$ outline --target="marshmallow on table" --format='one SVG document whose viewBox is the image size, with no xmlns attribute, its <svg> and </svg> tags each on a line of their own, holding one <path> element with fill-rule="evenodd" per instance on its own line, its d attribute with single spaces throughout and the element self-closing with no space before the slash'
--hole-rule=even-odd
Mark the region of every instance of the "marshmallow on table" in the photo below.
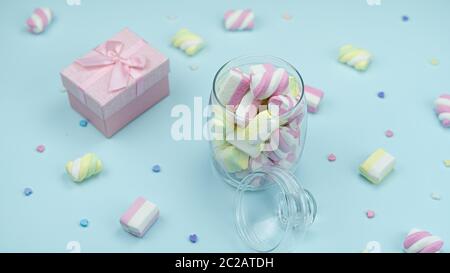
<svg viewBox="0 0 450 273">
<path fill-rule="evenodd" d="M 252 93 L 248 91 L 245 95 L 240 102 L 237 107 L 235 113 L 236 124 L 241 127 L 246 127 L 248 124 L 249 120 L 253 119 L 257 114 L 258 112 L 258 108 L 261 104 L 261 100 L 255 99 Z"/>
<path fill-rule="evenodd" d="M 44 7 L 39 7 L 41 8 L 36 8 L 31 16 L 27 19 L 26 23 L 30 32 L 37 34 L 43 32 L 52 21 L 53 17 L 52 11 L 48 8 Z"/>
<path fill-rule="evenodd" d="M 395 163 L 395 158 L 391 155 L 382 149 L 378 149 L 371 155 L 370 155 L 368 159 L 361 164 L 359 169 L 361 174 L 367 179 L 371 182 L 375 184 L 379 184 L 384 178 L 386 176 L 393 170 Z"/>
<path fill-rule="evenodd" d="M 413 228 L 408 234 L 403 243 L 403 247 L 405 252 L 410 253 L 439 253 L 442 248 L 444 243 L 440 237 L 435 236 L 430 233 L 426 231 Z"/>
<path fill-rule="evenodd" d="M 229 71 L 219 83 L 218 89 L 218 93 L 217 93 L 219 101 L 224 105 L 228 105 L 235 106 L 239 104 L 246 93 L 249 89 L 250 85 L 250 76 L 243 72 L 237 68 L 234 68 Z"/>
<path fill-rule="evenodd" d="M 120 219 L 120 223 L 125 230 L 131 234 L 138 237 L 143 237 L 147 231 L 156 221 L 159 217 L 159 210 L 157 206 L 149 201 L 142 197 L 138 197 L 123 215 Z"/>
<path fill-rule="evenodd" d="M 254 25 L 254 19 L 255 17 L 253 11 L 249 9 L 241 10 L 243 9 L 240 9 L 236 10 L 229 10 L 225 13 L 224 18 L 224 24 L 226 29 L 229 30 L 233 31 L 240 30 L 249 30 L 253 29 Z"/>
<path fill-rule="evenodd" d="M 444 127 L 450 127 L 450 95 L 448 94 L 442 94 L 435 102 L 435 110 L 438 115 L 438 117 Z"/>
<path fill-rule="evenodd" d="M 304 92 L 306 99 L 308 112 L 313 113 L 317 112 L 320 103 L 324 95 L 323 91 L 313 87 L 305 85 L 305 94 Z"/>
<path fill-rule="evenodd" d="M 217 160 L 224 168 L 227 172 L 234 173 L 244 170 L 248 169 L 249 159 L 249 155 L 243 152 L 232 145 L 223 145 L 215 149 L 216 151 L 215 155 Z"/>
<path fill-rule="evenodd" d="M 68 162 L 65 167 L 67 174 L 71 177 L 73 181 L 77 182 L 81 182 L 88 178 L 97 174 L 102 171 L 102 163 L 100 159 L 96 155 L 92 153 L 88 153 L 80 158 Z"/>
<path fill-rule="evenodd" d="M 187 55 L 191 56 L 195 54 L 203 48 L 204 44 L 204 42 L 202 38 L 198 35 L 193 33 L 187 29 L 183 28 L 176 33 L 172 39 L 172 45 L 175 47 L 179 48 L 184 51 Z"/>
<path fill-rule="evenodd" d="M 255 98 L 262 100 L 268 98 L 273 95 L 283 94 L 289 91 L 288 89 L 289 81 L 289 75 L 287 71 L 282 68 L 277 68 L 270 64 L 259 64 L 250 66 L 251 81 L 250 86 L 250 90 Z"/>
<path fill-rule="evenodd" d="M 344 63 L 356 69 L 357 70 L 362 71 L 366 70 L 371 60 L 371 54 L 366 50 L 358 48 L 353 47 L 353 45 L 345 45 L 340 48 L 339 53 L 339 59 L 338 57 L 339 62 Z"/>
</svg>

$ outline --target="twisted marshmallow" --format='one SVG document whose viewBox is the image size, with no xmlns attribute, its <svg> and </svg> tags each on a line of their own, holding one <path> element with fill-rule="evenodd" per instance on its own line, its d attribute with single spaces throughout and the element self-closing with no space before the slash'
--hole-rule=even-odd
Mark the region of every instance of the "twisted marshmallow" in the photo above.
<svg viewBox="0 0 450 273">
<path fill-rule="evenodd" d="M 193 33 L 187 29 L 183 28 L 176 33 L 172 39 L 172 45 L 184 51 L 187 55 L 191 56 L 195 54 L 204 47 L 204 42 L 202 38 L 198 35 Z"/>
<path fill-rule="evenodd" d="M 33 33 L 38 34 L 44 31 L 48 25 L 52 22 L 53 16 L 52 11 L 48 8 L 42 7 L 40 8 L 36 8 L 32 14 L 27 20 L 26 23 L 28 27 L 28 30 Z"/>
<path fill-rule="evenodd" d="M 248 91 L 244 96 L 241 101 L 238 105 L 235 112 L 236 118 L 236 124 L 241 127 L 243 128 L 248 125 L 248 122 L 256 116 L 258 112 L 258 108 L 261 104 L 261 100 L 255 99 L 252 93 Z"/>
<path fill-rule="evenodd" d="M 371 60 L 371 54 L 366 50 L 358 48 L 353 47 L 353 45 L 345 45 L 340 48 L 339 53 L 339 62 L 344 63 L 355 68 L 356 69 L 362 71 L 366 70 Z"/>
<path fill-rule="evenodd" d="M 448 94 L 442 94 L 435 102 L 435 110 L 438 115 L 438 117 L 444 127 L 450 127 L 450 95 Z"/>
<path fill-rule="evenodd" d="M 281 116 L 288 112 L 296 106 L 297 102 L 295 98 L 288 94 L 284 95 L 282 95 L 272 96 L 269 100 L 268 105 L 268 109 L 271 115 L 276 115 Z"/>
<path fill-rule="evenodd" d="M 290 154 L 296 151 L 297 147 L 299 144 L 300 136 L 300 132 L 289 127 L 284 126 L 278 129 L 277 129 L 272 133 L 269 145 L 270 150 L 264 153 L 273 161 L 276 162 L 287 159 Z"/>
<path fill-rule="evenodd" d="M 257 65 L 254 65 L 250 67 L 251 78 L 250 89 L 254 97 L 261 100 L 274 96 L 286 93 L 288 91 L 289 79 L 289 74 L 285 69 L 281 68 L 276 68 L 271 64 L 261 64 Z"/>
<path fill-rule="evenodd" d="M 254 171 L 259 169 L 263 167 L 269 166 L 273 166 L 275 164 L 263 153 L 261 153 L 258 157 L 254 158 L 250 158 L 249 164 L 251 169 L 252 170 Z"/>
<path fill-rule="evenodd" d="M 240 10 L 229 10 L 225 13 L 224 18 L 225 29 L 235 31 L 238 30 L 249 30 L 253 29 L 254 25 L 254 14 L 252 10 L 248 9 L 243 10 L 239 9 Z"/>
<path fill-rule="evenodd" d="M 230 105 L 234 107 L 239 104 L 244 96 L 247 92 L 250 86 L 250 76 L 243 72 L 238 68 L 234 68 L 230 70 L 220 82 L 218 88 L 218 98 L 220 102 L 224 105 Z"/>
<path fill-rule="evenodd" d="M 102 171 L 102 163 L 100 159 L 93 153 L 89 153 L 78 159 L 68 162 L 65 167 L 66 171 L 73 181 L 77 182 L 81 182 L 88 178 L 97 174 Z"/>
<path fill-rule="evenodd" d="M 433 235 L 429 232 L 413 228 L 408 234 L 404 241 L 403 245 L 405 252 L 410 253 L 438 253 L 441 249 L 444 243 L 439 237 Z"/>
</svg>

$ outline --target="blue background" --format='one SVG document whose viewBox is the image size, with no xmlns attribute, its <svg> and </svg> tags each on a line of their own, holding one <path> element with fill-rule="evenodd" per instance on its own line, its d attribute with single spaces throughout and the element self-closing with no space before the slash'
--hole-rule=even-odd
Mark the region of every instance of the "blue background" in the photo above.
<svg viewBox="0 0 450 273">
<path fill-rule="evenodd" d="M 369 6 L 365 0 L 326 1 L 239 1 L 127 1 L 81 0 L 81 6 L 70 6 L 64 1 L 0 1 L 0 58 L 1 64 L 0 115 L 0 251 L 66 252 L 67 241 L 79 241 L 83 252 L 108 252 L 245 251 L 234 230 L 232 205 L 233 189 L 213 176 L 207 141 L 173 141 L 169 132 L 175 119 L 170 116 L 171 108 L 179 103 L 192 106 L 194 95 L 208 99 L 214 74 L 223 63 L 236 56 L 270 54 L 286 59 L 298 68 L 306 83 L 325 90 L 325 98 L 317 114 L 309 116 L 308 136 L 298 175 L 303 186 L 312 192 L 319 205 L 318 216 L 307 237 L 295 250 L 301 252 L 360 252 L 370 240 L 380 241 L 383 251 L 400 252 L 404 236 L 413 227 L 425 228 L 450 243 L 450 169 L 444 167 L 443 160 L 450 159 L 450 131 L 440 125 L 433 111 L 433 101 L 440 93 L 449 93 L 450 38 L 448 34 L 450 2 L 445 0 L 421 1 L 381 0 L 380 6 Z M 70 108 L 59 77 L 59 71 L 81 55 L 123 28 L 129 27 L 169 57 L 171 62 L 171 95 L 130 124 L 111 139 L 106 139 L 91 125 L 79 127 L 81 116 Z M 120 228 L 119 217 L 139 194 L 160 206 L 161 217 L 143 239 L 134 238 Z M 380 185 L 372 185 L 358 175 L 358 165 L 378 147 L 383 147 L 398 159 L 395 171 Z M 104 161 L 104 173 L 79 185 L 70 181 L 64 170 L 65 163 L 89 151 L 97 153 Z M 364 74 L 336 62 L 338 47 L 347 42 L 370 50 L 374 56 L 373 62 Z M 222 25 L 223 14 L 228 8 L 252 8 L 257 16 L 254 31 L 237 33 L 226 32 Z M 170 38 L 180 27 L 187 27 L 204 37 L 207 47 L 193 58 L 170 46 Z M 50 6 L 57 18 L 43 35 L 34 35 L 27 33 L 23 23 L 36 6 Z M 367 209 L 375 210 L 377 217 L 368 220 L 364 214 Z M 200 236 L 197 244 L 190 243 L 188 237 L 192 232 Z M 33 187 L 34 194 L 26 198 L 22 192 L 25 187 Z M 335 153 L 338 159 L 333 164 L 326 160 L 328 153 Z M 79 227 L 82 217 L 91 220 L 88 228 Z M 161 164 L 162 172 L 156 174 L 151 171 L 153 164 Z M 48 148 L 41 155 L 34 150 L 40 143 Z M 438 202 L 429 197 L 432 192 L 439 193 L 443 198 Z M 396 134 L 391 140 L 383 135 L 388 128 Z M 378 91 L 386 92 L 386 99 L 377 98 Z M 291 20 L 281 18 L 286 11 L 293 16 Z M 436 66 L 429 64 L 433 57 L 441 63 Z M 197 65 L 199 70 L 191 71 L 189 65 Z M 402 21 L 403 14 L 409 16 L 409 22 Z"/>
</svg>

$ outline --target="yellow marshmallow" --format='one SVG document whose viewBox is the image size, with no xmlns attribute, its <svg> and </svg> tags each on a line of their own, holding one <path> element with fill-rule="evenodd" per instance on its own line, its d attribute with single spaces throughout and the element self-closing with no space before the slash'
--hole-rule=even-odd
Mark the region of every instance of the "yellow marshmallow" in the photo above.
<svg viewBox="0 0 450 273">
<path fill-rule="evenodd" d="M 294 77 L 290 76 L 289 77 L 289 90 L 290 94 L 293 98 L 297 98 L 300 94 L 300 87 L 299 83 Z"/>
<path fill-rule="evenodd" d="M 340 48 L 339 53 L 339 59 L 338 57 L 339 62 L 344 63 L 358 70 L 363 71 L 367 69 L 372 57 L 370 53 L 367 50 L 354 47 L 352 46 L 354 45 L 345 45 Z"/>
<path fill-rule="evenodd" d="M 204 42 L 202 38 L 198 35 L 193 33 L 187 29 L 183 28 L 184 29 L 181 29 L 176 33 L 172 39 L 172 45 L 175 47 L 179 48 L 184 51 L 187 55 L 191 56 L 195 54 L 203 48 L 204 44 Z"/>
<path fill-rule="evenodd" d="M 101 172 L 102 170 L 102 163 L 100 159 L 93 153 L 89 153 L 78 159 L 68 162 L 65 167 L 66 171 L 73 181 L 77 182 L 81 182 L 88 178 Z"/>
<path fill-rule="evenodd" d="M 227 172 L 233 173 L 248 169 L 249 156 L 235 147 L 231 145 L 225 145 L 219 147 L 216 151 L 216 158 L 219 162 L 224 167 Z"/>
</svg>

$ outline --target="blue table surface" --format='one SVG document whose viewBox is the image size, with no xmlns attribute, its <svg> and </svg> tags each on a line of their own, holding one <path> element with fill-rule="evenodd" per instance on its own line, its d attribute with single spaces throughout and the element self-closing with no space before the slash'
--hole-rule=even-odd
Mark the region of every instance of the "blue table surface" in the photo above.
<svg viewBox="0 0 450 273">
<path fill-rule="evenodd" d="M 304 187 L 314 194 L 319 207 L 317 218 L 304 240 L 293 250 L 300 252 L 360 252 L 369 240 L 379 241 L 384 252 L 401 252 L 404 236 L 413 227 L 424 228 L 450 242 L 450 168 L 444 167 L 443 160 L 450 159 L 450 130 L 441 127 L 433 110 L 433 102 L 440 93 L 449 93 L 450 38 L 448 34 L 450 2 L 446 0 L 421 1 L 381 0 L 381 5 L 368 5 L 365 0 L 325 1 L 206 1 L 128 1 L 80 0 L 80 6 L 69 5 L 64 0 L 20 1 L 0 1 L 0 54 L 1 70 L 0 111 L 1 115 L 0 144 L 0 252 L 68 252 L 66 246 L 69 241 L 78 241 L 83 252 L 224 252 L 247 251 L 238 238 L 233 222 L 233 189 L 215 177 L 210 166 L 210 155 L 207 141 L 173 141 L 170 132 L 174 119 L 170 109 L 179 104 L 193 105 L 194 97 L 202 97 L 207 103 L 214 74 L 223 63 L 236 56 L 270 54 L 286 59 L 299 69 L 306 83 L 325 90 L 325 97 L 318 113 L 309 116 L 308 135 L 300 167 L 296 174 Z M 106 139 L 91 125 L 80 127 L 82 117 L 70 108 L 66 94 L 62 90 L 59 71 L 74 60 L 125 27 L 129 27 L 169 57 L 171 64 L 169 96 L 110 139 Z M 119 217 L 139 194 L 159 205 L 162 216 L 143 239 L 134 238 L 120 228 Z M 397 158 L 396 170 L 380 185 L 372 185 L 358 174 L 358 165 L 378 147 L 383 147 Z M 97 153 L 104 161 L 104 172 L 83 184 L 75 184 L 65 175 L 64 163 L 90 151 Z M 337 49 L 347 42 L 370 50 L 375 57 L 367 72 L 361 73 L 337 62 Z M 222 16 L 228 8 L 252 8 L 256 15 L 255 30 L 247 32 L 233 33 L 223 30 Z M 203 36 L 208 45 L 193 58 L 170 46 L 170 38 L 180 27 L 187 27 Z M 43 35 L 32 35 L 26 31 L 24 22 L 36 6 L 49 6 L 57 18 Z M 91 222 L 88 228 L 81 228 L 78 221 L 85 218 Z M 188 235 L 196 233 L 199 239 L 196 244 L 189 243 Z M 337 159 L 333 164 L 326 160 L 328 153 L 336 153 Z M 31 187 L 35 192 L 27 198 L 23 193 L 24 187 Z M 369 219 L 364 215 L 368 208 L 376 212 L 375 218 Z M 40 143 L 47 147 L 42 155 L 34 150 Z M 395 137 L 386 139 L 383 132 L 392 129 Z M 161 165 L 161 173 L 152 173 L 153 164 Z M 440 194 L 442 200 L 433 200 L 429 195 L 434 192 Z M 385 91 L 385 99 L 377 98 L 378 91 Z M 433 57 L 440 61 L 438 65 L 430 65 Z M 282 19 L 286 12 L 292 16 L 291 20 Z"/>
</svg>

